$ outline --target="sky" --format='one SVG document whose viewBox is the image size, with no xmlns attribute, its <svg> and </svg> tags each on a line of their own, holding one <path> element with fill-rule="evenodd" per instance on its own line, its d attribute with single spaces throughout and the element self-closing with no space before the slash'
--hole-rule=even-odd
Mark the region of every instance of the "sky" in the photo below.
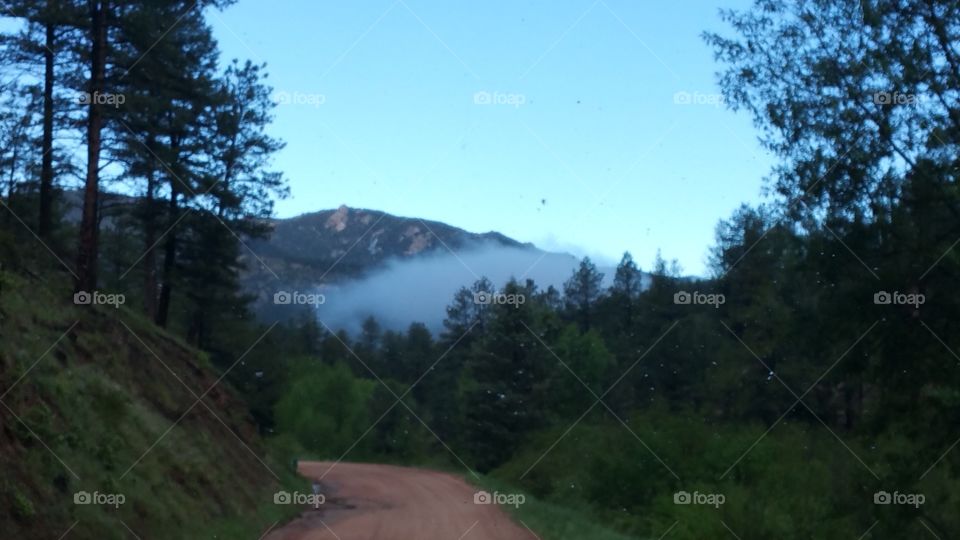
<svg viewBox="0 0 960 540">
<path fill-rule="evenodd" d="M 277 106 L 271 134 L 287 142 L 273 164 L 287 176 L 292 195 L 275 206 L 280 218 L 344 205 L 445 222 L 472 232 L 496 231 L 543 248 L 590 256 L 607 265 L 629 250 L 644 270 L 649 268 L 659 248 L 667 259 L 678 259 L 685 273 L 703 275 L 716 224 L 743 202 L 758 202 L 763 178 L 774 161 L 760 146 L 749 115 L 729 111 L 719 101 L 715 73 L 721 68 L 700 36 L 703 31 L 731 32 L 718 15 L 719 8 L 747 8 L 748 0 L 522 0 L 483 2 L 454 0 L 243 1 L 209 16 L 225 59 L 239 58 L 267 64 Z"/>
</svg>

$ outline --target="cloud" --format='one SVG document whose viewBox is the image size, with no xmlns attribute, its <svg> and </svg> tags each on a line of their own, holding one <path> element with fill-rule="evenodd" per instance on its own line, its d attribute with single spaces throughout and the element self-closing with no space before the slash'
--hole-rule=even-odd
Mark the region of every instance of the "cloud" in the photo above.
<svg viewBox="0 0 960 540">
<path fill-rule="evenodd" d="M 571 255 L 489 245 L 484 245 L 471 250 L 389 262 L 386 268 L 366 278 L 340 285 L 324 287 L 325 303 L 317 308 L 317 316 L 329 327 L 356 332 L 365 317 L 373 314 L 384 328 L 404 329 L 413 321 L 423 322 L 433 330 L 441 329 L 446 307 L 460 287 L 469 286 L 480 277 L 487 277 L 497 288 L 501 287 L 512 277 L 522 280 L 533 279 L 542 290 L 551 285 L 560 290 L 580 261 Z M 605 285 L 612 281 L 613 269 L 602 269 L 605 273 Z"/>
</svg>

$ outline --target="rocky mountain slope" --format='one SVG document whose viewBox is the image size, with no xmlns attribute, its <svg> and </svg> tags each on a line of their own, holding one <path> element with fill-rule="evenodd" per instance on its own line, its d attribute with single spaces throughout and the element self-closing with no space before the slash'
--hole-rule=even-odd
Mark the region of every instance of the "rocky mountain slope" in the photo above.
<svg viewBox="0 0 960 540">
<path fill-rule="evenodd" d="M 439 254 L 459 253 L 490 246 L 541 252 L 531 244 L 524 244 L 495 232 L 476 234 L 439 222 L 396 216 L 380 211 L 342 207 L 301 215 L 293 218 L 272 220 L 273 232 L 269 239 L 248 242 L 249 249 L 244 256 L 249 270 L 244 277 L 245 288 L 257 296 L 257 304 L 262 308 L 277 290 L 311 290 L 364 278 L 391 263 Z"/>
<path fill-rule="evenodd" d="M 293 280 L 301 276 L 310 278 L 313 283 L 321 279 L 335 281 L 360 277 L 382 266 L 387 260 L 411 258 L 449 250 L 459 251 L 489 244 L 505 247 L 536 249 L 532 244 L 523 244 L 496 232 L 476 234 L 443 223 L 416 218 L 398 217 L 384 212 L 341 206 L 335 210 L 324 210 L 287 219 L 274 219 L 272 236 L 267 240 L 255 241 L 248 244 L 262 262 L 260 272 L 273 272 Z"/>
</svg>

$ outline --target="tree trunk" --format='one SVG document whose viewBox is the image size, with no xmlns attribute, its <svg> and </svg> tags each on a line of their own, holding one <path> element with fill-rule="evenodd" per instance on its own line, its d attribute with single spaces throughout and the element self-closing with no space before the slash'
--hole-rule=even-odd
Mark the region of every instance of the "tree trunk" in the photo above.
<svg viewBox="0 0 960 540">
<path fill-rule="evenodd" d="M 171 191 L 168 208 L 170 227 L 168 231 L 165 243 L 164 258 L 162 270 L 162 283 L 159 294 L 159 301 L 155 321 L 158 326 L 166 328 L 168 322 L 169 310 L 172 291 L 172 280 L 175 267 L 176 245 L 176 234 L 173 226 L 178 207 L 178 192 L 171 182 Z"/>
<path fill-rule="evenodd" d="M 18 125 L 15 132 L 13 149 L 10 162 L 8 181 L 7 193 L 6 197 L 7 201 L 7 207 L 12 209 L 13 203 L 13 199 L 16 183 L 16 173 L 18 161 L 18 156 L 20 147 L 20 126 Z M 10 213 L 8 211 L 8 219 Z"/>
<path fill-rule="evenodd" d="M 146 206 L 144 216 L 144 236 L 145 248 L 144 263 L 145 267 L 144 282 L 144 303 L 146 315 L 152 320 L 157 320 L 157 309 L 158 289 L 155 248 L 156 238 L 156 201 L 155 197 L 156 185 L 155 170 L 151 167 L 147 174 L 147 187 L 145 201 Z M 148 147 L 153 148 L 148 141 Z"/>
<path fill-rule="evenodd" d="M 157 311 L 155 321 L 158 326 L 166 328 L 168 322 L 173 283 L 177 246 L 177 237 L 175 229 L 179 199 L 179 178 L 170 170 L 170 194 L 168 202 L 168 225 L 165 242 L 161 281 Z M 180 135 L 170 135 L 170 146 L 175 161 L 179 160 L 180 140 Z"/>
<path fill-rule="evenodd" d="M 205 322 L 206 318 L 202 308 L 198 308 L 194 310 L 188 330 L 187 342 L 201 349 L 206 346 L 206 326 Z"/>
<path fill-rule="evenodd" d="M 55 44 L 55 29 L 52 23 L 45 24 L 45 37 L 44 60 L 45 64 L 43 110 L 42 157 L 39 194 L 40 198 L 38 228 L 40 237 L 45 238 L 49 237 L 52 227 L 53 167 L 53 131 L 54 109 L 53 98 L 54 76 L 54 59 L 53 48 Z"/>
<path fill-rule="evenodd" d="M 91 0 L 90 5 L 91 29 L 91 74 L 89 88 L 89 109 L 87 121 L 87 168 L 83 201 L 83 211 L 80 228 L 76 290 L 94 290 L 97 282 L 97 266 L 98 237 L 97 216 L 99 188 L 99 162 L 101 147 L 101 133 L 103 122 L 102 106 L 97 103 L 96 96 L 104 91 L 107 38 L 107 11 L 109 7 L 109 0 Z"/>
</svg>

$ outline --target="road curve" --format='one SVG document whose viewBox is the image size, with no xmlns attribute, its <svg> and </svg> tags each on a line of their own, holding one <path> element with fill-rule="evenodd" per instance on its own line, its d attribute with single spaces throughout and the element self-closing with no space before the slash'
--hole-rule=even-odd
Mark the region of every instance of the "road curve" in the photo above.
<svg viewBox="0 0 960 540">
<path fill-rule="evenodd" d="M 533 540 L 537 538 L 532 532 L 510 520 L 504 510 L 494 505 L 473 504 L 475 489 L 461 479 L 449 474 L 429 470 L 374 464 L 315 462 L 301 462 L 299 472 L 308 478 L 320 479 L 327 502 L 318 510 L 309 509 L 298 519 L 265 537 L 270 540 Z"/>
</svg>

